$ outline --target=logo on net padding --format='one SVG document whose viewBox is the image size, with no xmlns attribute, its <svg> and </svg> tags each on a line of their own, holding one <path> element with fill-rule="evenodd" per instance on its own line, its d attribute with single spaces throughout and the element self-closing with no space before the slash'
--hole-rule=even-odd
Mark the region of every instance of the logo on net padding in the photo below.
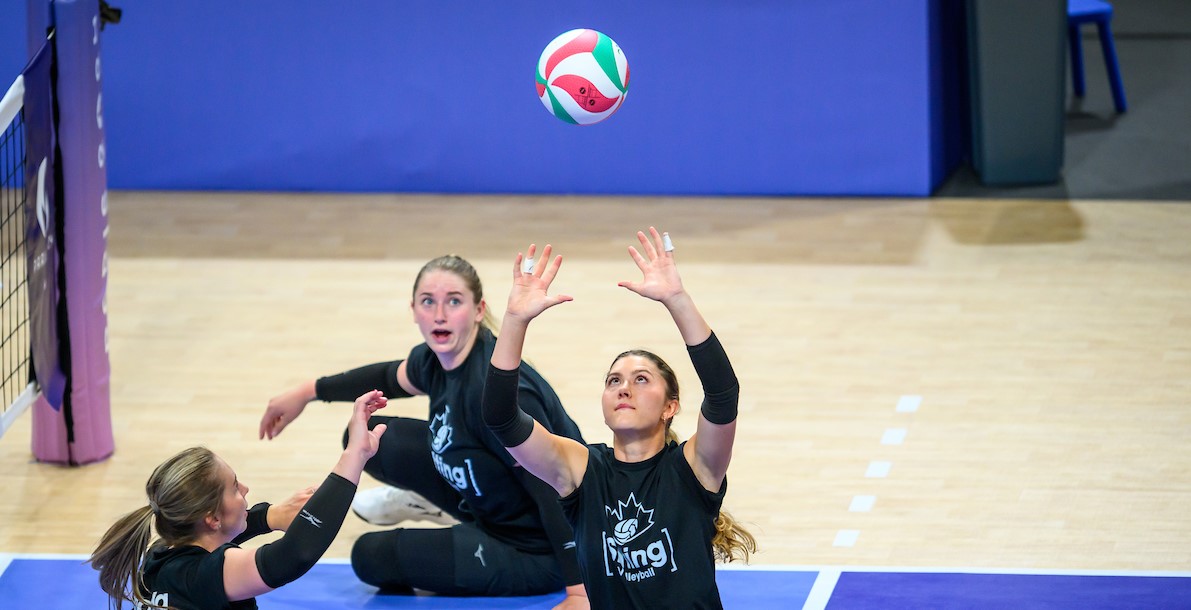
<svg viewBox="0 0 1191 610">
<path fill-rule="evenodd" d="M 655 524 L 653 518 L 654 510 L 645 508 L 637 500 L 632 492 L 625 501 L 617 501 L 617 508 L 605 507 L 606 513 L 612 526 L 612 534 L 603 533 L 606 576 L 612 576 L 614 572 L 631 583 L 651 578 L 668 565 L 671 572 L 677 571 L 672 541 L 667 527 L 659 528 L 647 536 Z"/>
</svg>

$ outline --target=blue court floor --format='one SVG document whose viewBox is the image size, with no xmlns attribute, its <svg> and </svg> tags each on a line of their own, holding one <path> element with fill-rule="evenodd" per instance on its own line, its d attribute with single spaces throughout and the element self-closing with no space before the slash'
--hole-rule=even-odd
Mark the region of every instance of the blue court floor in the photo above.
<svg viewBox="0 0 1191 610">
<path fill-rule="evenodd" d="M 865 609 L 965 609 L 1170 610 L 1191 609 L 1191 573 L 1021 572 L 946 569 L 935 571 L 876 568 L 749 567 L 744 569 L 721 569 L 717 575 L 725 608 L 832 610 Z M 419 609 L 506 608 L 549 609 L 561 599 L 561 594 L 520 598 L 456 598 L 425 596 L 380 596 L 376 590 L 359 582 L 344 562 L 323 562 L 298 581 L 257 599 L 261 609 Z M 0 554 L 0 608 L 71 609 L 106 608 L 106 598 L 98 588 L 95 572 L 83 562 L 84 556 Z"/>
</svg>

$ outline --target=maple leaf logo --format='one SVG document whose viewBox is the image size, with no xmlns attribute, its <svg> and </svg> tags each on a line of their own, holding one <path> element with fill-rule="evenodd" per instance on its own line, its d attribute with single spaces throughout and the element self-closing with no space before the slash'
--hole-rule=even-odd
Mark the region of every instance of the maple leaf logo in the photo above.
<svg viewBox="0 0 1191 610">
<path fill-rule="evenodd" d="M 436 415 L 430 422 L 429 427 L 432 434 L 432 450 L 436 453 L 440 454 L 451 444 L 453 428 L 446 424 L 451 407 L 447 406 L 441 415 Z"/>
<path fill-rule="evenodd" d="M 641 535 L 653 525 L 652 517 L 654 510 L 644 508 L 635 498 L 634 492 L 630 494 L 626 502 L 619 501 L 616 510 L 606 506 L 607 514 L 618 520 L 614 528 L 614 535 L 619 544 L 624 544 Z"/>
</svg>

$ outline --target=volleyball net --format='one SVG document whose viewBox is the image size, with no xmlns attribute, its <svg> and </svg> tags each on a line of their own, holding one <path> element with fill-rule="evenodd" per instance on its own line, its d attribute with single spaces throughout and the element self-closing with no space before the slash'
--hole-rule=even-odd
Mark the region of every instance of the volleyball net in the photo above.
<svg viewBox="0 0 1191 610">
<path fill-rule="evenodd" d="M 32 413 L 32 455 L 39 461 L 76 465 L 106 459 L 114 450 L 111 427 L 106 302 L 107 252 L 107 202 L 99 46 L 102 23 L 99 0 L 27 0 L 29 62 L 9 86 L 0 105 L 0 180 L 0 393 L 0 441 L 14 442 L 8 432 L 24 412 Z"/>
<path fill-rule="evenodd" d="M 0 415 L 0 437 L 32 403 L 37 390 L 31 370 L 31 354 L 25 228 L 26 191 L 25 186 L 25 129 L 23 108 L 24 76 L 18 76 L 0 100 L 0 123 L 3 127 L 0 137 L 0 400 L 4 401 Z"/>
</svg>

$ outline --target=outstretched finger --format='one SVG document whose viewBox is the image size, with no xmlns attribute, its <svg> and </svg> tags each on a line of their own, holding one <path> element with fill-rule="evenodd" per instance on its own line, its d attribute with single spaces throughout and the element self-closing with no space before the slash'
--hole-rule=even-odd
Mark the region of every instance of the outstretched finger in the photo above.
<svg viewBox="0 0 1191 610">
<path fill-rule="evenodd" d="M 621 281 L 623 282 L 618 282 L 617 286 L 625 288 L 635 293 L 640 295 L 641 293 L 640 283 L 636 282 L 626 281 Z"/>
<path fill-rule="evenodd" d="M 657 249 L 644 232 L 638 230 L 637 235 L 638 239 L 642 246 L 644 254 L 649 260 L 653 260 L 657 258 Z M 652 226 L 650 231 L 653 231 Z"/>
<path fill-rule="evenodd" d="M 533 273 L 535 266 L 534 256 L 536 252 L 536 244 L 530 244 L 524 259 L 519 253 L 517 260 L 515 274 L 515 280 L 525 275 Z"/>
<path fill-rule="evenodd" d="M 548 287 L 552 283 L 558 272 L 562 263 L 562 255 L 557 255 L 545 265 L 542 265 L 541 276 L 542 279 Z M 546 261 L 549 260 L 544 255 L 542 261 Z M 549 251 L 549 247 L 547 247 L 547 252 Z"/>
<path fill-rule="evenodd" d="M 366 405 L 366 409 L 369 416 L 373 415 L 378 410 L 387 406 L 387 398 L 382 395 L 372 400 Z"/>
<path fill-rule="evenodd" d="M 534 265 L 533 274 L 537 277 L 543 277 L 546 270 L 549 265 L 551 255 L 553 250 L 551 244 L 546 244 L 542 252 L 540 259 L 544 264 L 538 265 Z"/>
<path fill-rule="evenodd" d="M 646 272 L 649 266 L 649 262 L 645 258 L 635 247 L 629 245 L 628 250 L 630 256 L 642 272 Z"/>
<path fill-rule="evenodd" d="M 651 240 L 651 244 L 654 246 L 655 252 L 660 253 L 667 252 L 665 245 L 665 241 L 659 231 L 655 227 L 651 226 L 649 228 Z"/>
<path fill-rule="evenodd" d="M 369 431 L 373 436 L 375 438 L 379 440 L 383 435 L 387 428 L 387 424 L 382 423 L 375 426 Z"/>
</svg>

